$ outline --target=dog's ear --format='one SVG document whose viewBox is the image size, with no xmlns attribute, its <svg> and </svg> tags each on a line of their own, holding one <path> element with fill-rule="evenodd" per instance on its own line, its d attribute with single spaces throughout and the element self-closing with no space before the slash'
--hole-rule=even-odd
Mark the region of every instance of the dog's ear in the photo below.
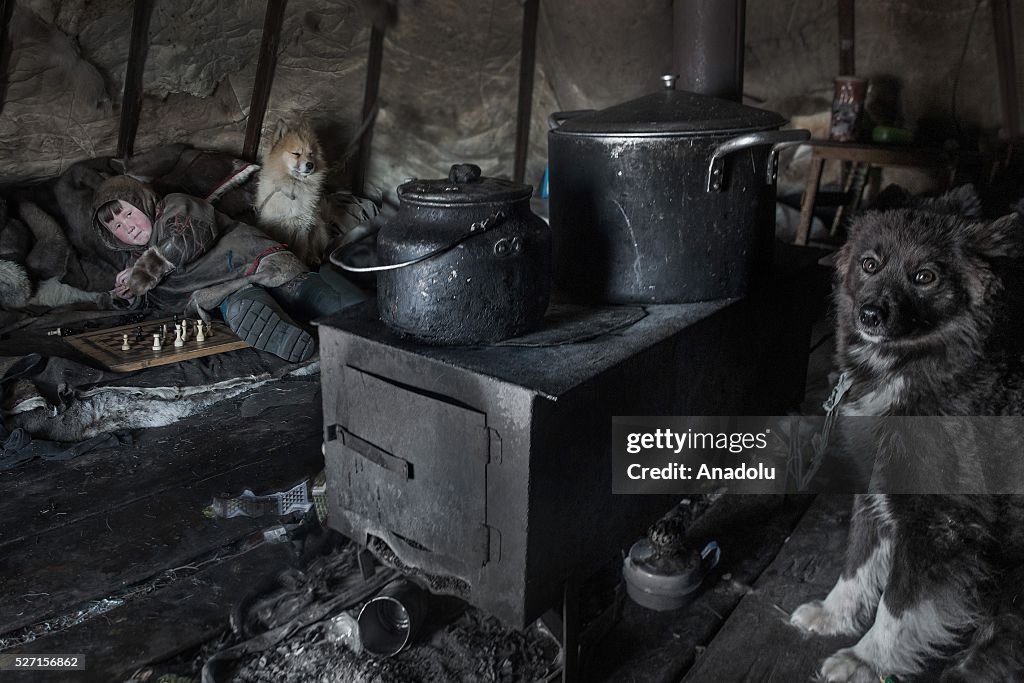
<svg viewBox="0 0 1024 683">
<path fill-rule="evenodd" d="M 276 145 L 286 134 L 289 128 L 288 122 L 283 118 L 278 120 L 274 128 L 271 138 L 271 146 Z"/>
<path fill-rule="evenodd" d="M 312 143 L 317 142 L 317 137 L 312 119 L 307 114 L 303 114 L 296 119 L 293 123 L 293 130 L 297 132 L 302 137 Z"/>
<path fill-rule="evenodd" d="M 862 232 L 882 229 L 887 223 L 888 218 L 893 211 L 892 206 L 889 209 L 873 208 L 855 213 L 846 228 L 847 239 L 846 243 L 853 241 Z"/>
<path fill-rule="evenodd" d="M 953 213 L 968 218 L 982 218 L 982 207 L 980 198 L 973 184 L 965 184 L 949 191 L 939 197 L 922 201 L 922 207 L 934 211 Z"/>
<path fill-rule="evenodd" d="M 928 211 L 936 213 L 950 214 L 976 219 L 982 217 L 982 207 L 980 198 L 973 184 L 966 184 L 953 189 L 938 197 L 926 198 L 915 196 L 903 187 L 894 184 L 888 186 L 881 192 L 873 203 L 872 208 L 878 210 L 884 210 L 900 208 L 909 208 Z"/>
<path fill-rule="evenodd" d="M 975 224 L 971 232 L 969 248 L 987 258 L 1018 258 L 1024 256 L 1024 224 L 1018 214 L 1012 213 L 992 221 Z"/>
</svg>

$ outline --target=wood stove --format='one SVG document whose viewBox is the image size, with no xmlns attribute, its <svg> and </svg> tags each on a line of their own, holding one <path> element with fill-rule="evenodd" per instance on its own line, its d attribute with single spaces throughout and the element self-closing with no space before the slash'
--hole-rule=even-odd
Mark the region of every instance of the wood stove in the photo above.
<svg viewBox="0 0 1024 683">
<path fill-rule="evenodd" d="M 373 300 L 333 315 L 320 323 L 323 400 L 330 526 L 362 544 L 380 538 L 404 565 L 441 579 L 435 583 L 513 625 L 523 627 L 560 601 L 566 580 L 581 580 L 614 558 L 680 497 L 612 495 L 611 417 L 617 415 L 727 415 L 749 410 L 766 415 L 771 406 L 751 398 L 760 378 L 758 367 L 771 346 L 763 321 L 779 317 L 748 301 L 629 307 L 560 307 L 549 312 L 545 330 L 498 345 L 456 348 L 427 346 L 399 338 L 379 320 Z M 788 354 L 797 396 L 802 395 L 809 327 L 781 321 L 799 341 Z M 801 302 L 787 302 L 787 310 L 808 311 Z M 778 397 L 794 391 L 775 386 L 768 393 Z M 787 366 L 781 355 L 770 363 Z"/>
</svg>

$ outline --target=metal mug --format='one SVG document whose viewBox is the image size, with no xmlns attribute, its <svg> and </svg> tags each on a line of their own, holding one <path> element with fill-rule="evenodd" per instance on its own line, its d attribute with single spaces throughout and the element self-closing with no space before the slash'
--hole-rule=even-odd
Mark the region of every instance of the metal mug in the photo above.
<svg viewBox="0 0 1024 683">
<path fill-rule="evenodd" d="M 412 642 L 421 628 L 427 612 L 427 593 L 414 583 L 405 579 L 398 579 L 388 584 L 373 598 L 362 607 L 357 619 L 361 641 L 363 649 L 378 656 L 389 657 L 395 655 Z"/>
</svg>

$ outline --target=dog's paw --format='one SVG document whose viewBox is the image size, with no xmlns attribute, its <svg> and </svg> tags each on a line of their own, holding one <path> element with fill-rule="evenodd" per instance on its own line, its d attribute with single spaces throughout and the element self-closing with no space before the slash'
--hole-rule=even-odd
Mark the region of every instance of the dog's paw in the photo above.
<svg viewBox="0 0 1024 683">
<path fill-rule="evenodd" d="M 827 609 L 822 601 L 812 601 L 799 606 L 792 614 L 790 618 L 790 624 L 807 633 L 812 633 L 822 635 L 852 635 L 850 627 L 844 621 L 839 619 L 833 612 Z"/>
<path fill-rule="evenodd" d="M 871 667 L 862 660 L 854 653 L 852 648 L 847 648 L 838 651 L 823 662 L 820 672 L 820 679 L 828 683 L 876 683 L 879 679 Z"/>
</svg>

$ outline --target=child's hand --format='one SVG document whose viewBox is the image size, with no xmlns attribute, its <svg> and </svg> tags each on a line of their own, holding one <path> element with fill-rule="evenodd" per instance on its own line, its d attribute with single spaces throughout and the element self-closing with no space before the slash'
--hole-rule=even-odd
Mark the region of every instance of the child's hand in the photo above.
<svg viewBox="0 0 1024 683">
<path fill-rule="evenodd" d="M 128 279 L 133 267 L 128 267 L 117 274 L 115 281 L 115 286 L 112 292 L 115 296 L 124 299 L 129 299 L 133 297 L 128 287 Z"/>
</svg>

